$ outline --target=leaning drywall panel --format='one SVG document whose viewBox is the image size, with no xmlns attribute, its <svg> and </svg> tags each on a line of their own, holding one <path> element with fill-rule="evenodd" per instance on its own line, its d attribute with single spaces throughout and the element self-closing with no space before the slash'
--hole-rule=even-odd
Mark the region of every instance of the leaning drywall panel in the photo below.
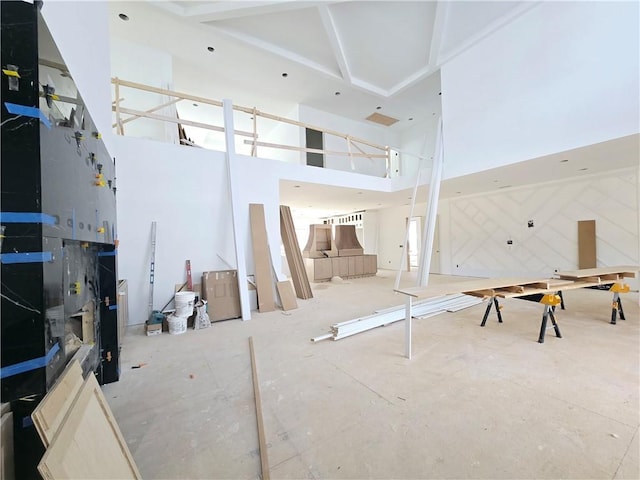
<svg viewBox="0 0 640 480">
<path fill-rule="evenodd" d="M 442 98 L 446 160 L 443 178 L 449 178 L 617 138 L 638 132 L 639 104 L 639 4 L 635 2 L 542 2 L 511 23 L 490 35 L 442 66 Z"/>
</svg>

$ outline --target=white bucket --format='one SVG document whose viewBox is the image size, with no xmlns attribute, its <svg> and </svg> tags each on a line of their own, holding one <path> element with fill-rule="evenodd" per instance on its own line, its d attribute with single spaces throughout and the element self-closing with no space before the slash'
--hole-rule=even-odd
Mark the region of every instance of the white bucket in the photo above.
<svg viewBox="0 0 640 480">
<path fill-rule="evenodd" d="M 177 292 L 175 295 L 175 315 L 179 317 L 185 316 L 187 317 L 192 315 L 193 313 L 195 301 L 195 292 L 189 291 L 185 291 L 181 292 Z"/>
<path fill-rule="evenodd" d="M 167 317 L 167 320 L 170 334 L 175 335 L 181 334 L 187 332 L 187 322 L 188 316 L 177 316 L 172 314 Z"/>
</svg>

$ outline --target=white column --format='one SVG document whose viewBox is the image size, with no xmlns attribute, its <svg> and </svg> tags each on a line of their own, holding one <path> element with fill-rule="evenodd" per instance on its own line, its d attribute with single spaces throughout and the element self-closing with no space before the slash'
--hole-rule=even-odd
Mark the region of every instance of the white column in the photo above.
<svg viewBox="0 0 640 480">
<path fill-rule="evenodd" d="M 409 295 L 407 295 L 405 305 L 405 354 L 406 358 L 411 359 L 412 351 L 412 297 Z"/>
<path fill-rule="evenodd" d="M 429 199 L 425 216 L 426 223 L 424 231 L 422 243 L 420 265 L 417 282 L 417 286 L 428 286 L 428 281 L 433 245 L 440 187 L 442 175 L 443 163 L 442 118 L 440 118 L 438 125 L 435 154 L 433 161 L 431 182 L 429 192 Z"/>
<path fill-rule="evenodd" d="M 242 319 L 247 320 L 251 320 L 251 312 L 248 289 L 246 267 L 245 246 L 240 233 L 240 224 L 239 213 L 241 210 L 238 200 L 234 194 L 234 185 L 238 185 L 239 175 L 235 166 L 235 153 L 234 132 L 233 109 L 232 102 L 224 98 L 223 104 L 226 150 L 225 154 L 232 218 L 237 273 Z"/>
</svg>

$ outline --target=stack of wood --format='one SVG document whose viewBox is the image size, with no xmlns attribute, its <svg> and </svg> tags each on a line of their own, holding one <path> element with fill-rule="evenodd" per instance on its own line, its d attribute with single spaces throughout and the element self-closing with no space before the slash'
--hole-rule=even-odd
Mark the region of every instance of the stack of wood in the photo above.
<svg viewBox="0 0 640 480">
<path fill-rule="evenodd" d="M 313 298 L 313 296 L 298 241 L 290 209 L 288 206 L 280 205 L 280 219 L 281 235 L 296 294 L 298 298 L 305 299 Z"/>
<path fill-rule="evenodd" d="M 258 310 L 261 312 L 269 312 L 275 310 L 276 306 L 276 300 L 274 296 L 274 279 L 275 281 L 275 289 L 282 305 L 282 309 L 286 311 L 298 308 L 297 307 L 296 297 L 290 282 L 288 280 L 282 281 L 278 281 L 273 265 L 268 242 L 264 210 L 264 205 L 260 204 L 250 204 L 250 216 L 252 244 L 255 268 L 255 287 L 257 292 Z"/>
<path fill-rule="evenodd" d="M 37 467 L 44 479 L 95 478 L 141 479 L 141 476 L 101 389 L 92 373 L 84 380 L 79 362 L 75 360 L 69 364 L 56 383 L 33 412 L 32 419 L 46 450 L 44 456 Z"/>
</svg>

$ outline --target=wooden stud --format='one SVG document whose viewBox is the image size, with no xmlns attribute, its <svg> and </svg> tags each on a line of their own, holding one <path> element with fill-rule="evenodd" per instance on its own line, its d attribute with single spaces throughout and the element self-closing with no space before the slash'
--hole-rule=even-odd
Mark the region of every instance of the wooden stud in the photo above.
<svg viewBox="0 0 640 480">
<path fill-rule="evenodd" d="M 255 402 L 256 415 L 258 432 L 259 446 L 261 465 L 262 480 L 269 480 L 270 476 L 267 450 L 264 427 L 262 408 L 260 389 L 254 349 L 253 337 L 249 337 L 249 341 L 251 362 L 253 386 Z"/>
</svg>

